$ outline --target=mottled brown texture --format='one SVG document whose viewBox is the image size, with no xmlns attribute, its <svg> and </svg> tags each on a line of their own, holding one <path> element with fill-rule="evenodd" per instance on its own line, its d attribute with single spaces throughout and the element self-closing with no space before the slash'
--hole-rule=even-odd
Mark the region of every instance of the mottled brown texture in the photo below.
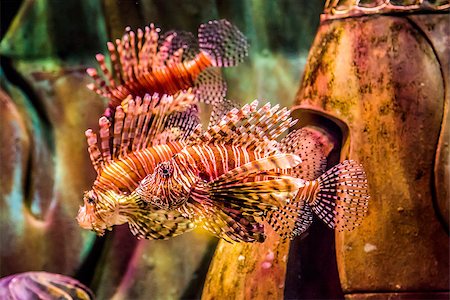
<svg viewBox="0 0 450 300">
<path fill-rule="evenodd" d="M 434 182 L 436 194 L 436 204 L 437 212 L 444 222 L 443 226 L 450 227 L 450 161 L 450 151 L 449 147 L 450 139 L 450 110 L 449 106 L 450 96 L 449 87 L 450 65 L 449 61 L 450 57 L 450 30 L 448 14 L 442 14 L 440 15 L 435 15 L 431 18 L 426 15 L 413 15 L 408 17 L 422 32 L 429 41 L 433 48 L 441 66 L 441 70 L 444 80 L 445 89 L 444 110 L 444 114 L 438 143 L 436 153 L 436 157 L 434 169 Z"/>
<path fill-rule="evenodd" d="M 351 158 L 361 162 L 366 169 L 371 195 L 368 215 L 360 227 L 353 232 L 336 234 L 336 244 L 338 264 L 342 287 L 345 293 L 388 291 L 422 291 L 447 290 L 449 279 L 449 239 L 433 208 L 433 179 L 436 148 L 444 115 L 445 86 L 440 65 L 432 46 L 417 27 L 405 18 L 389 16 L 375 16 L 332 21 L 321 24 L 309 55 L 303 81 L 297 96 L 297 108 L 310 109 L 339 120 L 348 126 L 348 135 L 344 138 L 341 159 Z"/>
<path fill-rule="evenodd" d="M 208 274 L 203 291 L 202 299 L 283 299 L 287 259 L 288 259 L 289 241 L 283 241 L 266 223 L 265 227 L 269 228 L 267 238 L 264 243 L 244 243 L 232 244 L 222 241 L 220 241 L 209 269 Z"/>
</svg>

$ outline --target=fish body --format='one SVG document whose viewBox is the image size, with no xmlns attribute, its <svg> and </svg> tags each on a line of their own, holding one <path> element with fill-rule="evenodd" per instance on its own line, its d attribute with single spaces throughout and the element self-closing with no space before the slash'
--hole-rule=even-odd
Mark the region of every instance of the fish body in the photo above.
<svg viewBox="0 0 450 300">
<path fill-rule="evenodd" d="M 96 69 L 92 68 L 87 69 L 87 74 L 95 80 L 87 87 L 110 100 L 109 106 L 113 109 L 123 101 L 128 95 L 142 97 L 147 93 L 155 93 L 173 95 L 180 91 L 192 88 L 200 102 L 213 103 L 219 102 L 224 98 L 226 91 L 226 86 L 217 67 L 223 67 L 234 66 L 241 62 L 247 54 L 248 44 L 242 33 L 233 25 L 225 20 L 214 20 L 200 26 L 197 41 L 191 33 L 181 32 L 170 32 L 160 39 L 159 34 L 160 29 L 152 24 L 144 29 L 138 29 L 136 33 L 128 29 L 123 37 L 107 44 L 110 58 L 114 72 L 110 71 L 105 63 L 105 57 L 100 53 L 96 57 L 103 75 L 99 75 Z"/>
<path fill-rule="evenodd" d="M 170 142 L 166 144 L 152 146 L 132 153 L 126 157 L 115 160 L 114 162 L 104 167 L 102 171 L 96 179 L 93 188 L 98 191 L 115 190 L 116 192 L 125 191 L 132 191 L 137 187 L 139 182 L 146 176 L 152 173 L 157 165 L 162 162 L 169 160 L 172 156 L 180 151 L 183 147 L 183 142 Z"/>
<path fill-rule="evenodd" d="M 169 160 L 159 164 L 154 172 L 154 176 L 148 177 L 141 181 L 137 192 L 145 199 L 161 209 L 177 209 L 182 203 L 181 198 L 187 200 L 191 190 L 197 182 L 206 183 L 212 182 L 232 170 L 265 157 L 264 153 L 258 150 L 245 148 L 234 145 L 226 144 L 213 144 L 211 145 L 195 145 L 191 147 L 185 147 Z M 285 165 L 291 167 L 297 164 L 301 161 L 299 157 L 287 157 L 293 161 L 285 162 Z M 275 168 L 274 171 L 279 173 L 283 172 L 288 173 L 290 169 L 283 169 Z M 279 164 L 280 157 L 273 156 L 273 161 Z"/>
<path fill-rule="evenodd" d="M 158 165 L 153 173 L 143 179 L 133 195 L 158 208 L 168 210 L 178 210 L 186 217 L 204 225 L 206 229 L 225 240 L 250 242 L 264 240 L 262 221 L 266 221 L 282 236 L 291 238 L 306 230 L 312 220 L 312 210 L 332 228 L 351 229 L 359 224 L 366 211 L 368 198 L 367 183 L 362 166 L 353 161 L 346 161 L 313 180 L 305 180 L 296 176 L 301 172 L 301 158 L 295 153 L 282 152 L 296 142 L 299 134 L 294 131 L 278 144 L 275 139 L 294 123 L 288 116 L 290 111 L 267 105 L 257 110 L 257 101 L 238 110 L 233 110 L 217 125 L 210 127 L 208 131 L 191 139 L 183 149 L 169 160 Z M 310 158 L 316 166 L 323 166 L 323 157 L 319 156 Z"/>
<path fill-rule="evenodd" d="M 139 238 L 164 239 L 183 233 L 197 226 L 202 226 L 213 234 L 230 242 L 262 242 L 265 237 L 264 225 L 271 226 L 284 238 L 293 238 L 306 230 L 312 221 L 313 211 L 332 228 L 351 229 L 359 224 L 366 212 L 368 199 L 367 182 L 362 166 L 353 161 L 345 161 L 324 173 L 325 160 L 317 141 L 307 130 L 293 131 L 278 143 L 277 139 L 295 124 L 288 109 L 266 104 L 259 108 L 257 101 L 238 109 L 232 109 L 204 132 L 200 125 L 188 127 L 187 133 L 173 141 L 167 140 L 160 145 L 150 145 L 157 134 L 147 135 L 152 126 L 140 125 L 131 130 L 125 130 L 126 126 L 119 126 L 120 132 L 102 134 L 109 139 L 100 142 L 100 149 L 96 150 L 103 155 L 103 162 L 97 162 L 94 142 L 88 143 L 93 163 L 100 171 L 94 188 L 86 194 L 84 207 L 80 208 L 79 222 L 82 227 L 93 230 L 100 234 L 115 225 L 128 223 L 132 232 Z M 114 124 L 125 124 L 128 115 L 138 111 L 131 100 L 131 110 L 122 116 L 120 106 L 116 112 Z M 155 132 L 163 132 L 163 127 Z M 140 116 L 136 116 L 138 125 Z M 127 153 L 122 158 L 120 153 Z"/>
</svg>

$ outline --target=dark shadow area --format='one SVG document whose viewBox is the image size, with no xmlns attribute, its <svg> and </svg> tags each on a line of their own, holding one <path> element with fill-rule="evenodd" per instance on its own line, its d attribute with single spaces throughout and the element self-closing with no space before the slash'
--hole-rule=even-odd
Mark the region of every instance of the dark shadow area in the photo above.
<svg viewBox="0 0 450 300">
<path fill-rule="evenodd" d="M 314 216 L 313 223 L 305 234 L 293 240 L 290 247 L 287 269 L 285 291 L 284 295 L 286 299 L 343 299 L 344 295 L 340 283 L 336 259 L 334 230 L 332 230 L 323 222 Z M 337 125 L 342 122 L 340 122 L 319 114 L 315 111 L 303 110 L 297 110 L 292 113 L 293 118 L 300 120 L 295 127 L 298 128 L 309 126 L 317 127 L 323 130 L 332 137 L 334 145 L 333 149 L 327 157 L 327 170 L 339 162 L 342 146 L 346 138 L 348 131 L 344 124 Z"/>
<path fill-rule="evenodd" d="M 0 3 L 0 21 L 1 25 L 0 30 L 0 40 L 3 39 L 3 38 L 7 31 L 12 21 L 17 13 L 19 9 L 22 4 L 23 0 L 2 0 Z"/>
<path fill-rule="evenodd" d="M 96 237 L 96 238 L 92 247 L 89 251 L 88 255 L 75 273 L 74 278 L 78 280 L 82 283 L 91 288 L 92 282 L 94 278 L 96 268 L 104 250 L 106 243 L 107 245 L 107 240 L 112 234 L 105 237 Z"/>
<path fill-rule="evenodd" d="M 42 137 L 50 153 L 55 153 L 55 147 L 54 130 L 47 113 L 45 110 L 41 100 L 32 86 L 14 67 L 12 59 L 4 56 L 0 55 L 0 68 L 7 82 L 20 90 L 24 94 L 26 99 L 39 118 L 39 122 L 42 127 L 44 133 Z M 33 199 L 33 181 L 32 177 L 33 171 L 33 155 L 30 153 L 30 159 L 28 159 L 25 173 L 24 194 L 24 198 L 26 202 L 26 206 L 31 210 L 31 207 Z M 35 147 L 33 143 L 35 142 L 34 138 L 30 139 L 31 147 Z M 0 82 L 0 88 L 7 90 Z M 27 128 L 32 132 L 31 128 Z M 24 116 L 25 118 L 30 116 Z"/>
<path fill-rule="evenodd" d="M 208 244 L 207 253 L 203 257 L 198 267 L 193 274 L 188 286 L 179 299 L 201 299 L 202 294 L 207 274 L 211 261 L 213 257 L 219 240 L 217 239 L 211 239 Z"/>
</svg>

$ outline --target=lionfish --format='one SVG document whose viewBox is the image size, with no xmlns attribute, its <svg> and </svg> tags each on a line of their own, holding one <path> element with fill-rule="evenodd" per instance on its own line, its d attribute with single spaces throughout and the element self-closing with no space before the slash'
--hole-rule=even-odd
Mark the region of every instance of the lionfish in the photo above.
<svg viewBox="0 0 450 300">
<path fill-rule="evenodd" d="M 237 28 L 226 20 L 213 20 L 205 24 L 201 24 L 198 30 L 198 42 L 191 33 L 171 31 L 160 37 L 160 29 L 151 24 L 143 30 L 139 28 L 136 33 L 128 28 L 121 39 L 116 39 L 115 44 L 108 41 L 107 46 L 113 71 L 106 66 L 105 57 L 101 54 L 96 55 L 102 75 L 99 75 L 96 69 L 88 67 L 87 72 L 95 81 L 87 86 L 100 95 L 110 99 L 109 109 L 113 110 L 125 99 L 129 96 L 133 98 L 155 93 L 170 95 L 174 95 L 178 92 L 191 88 L 198 101 L 213 105 L 222 101 L 226 93 L 226 84 L 222 79 L 219 67 L 236 66 L 247 55 L 248 45 L 246 38 Z"/>
<path fill-rule="evenodd" d="M 177 150 L 166 152 L 167 156 L 158 155 L 157 159 L 147 150 L 145 158 L 136 152 L 129 156 L 130 163 L 122 163 L 123 173 L 111 172 L 110 177 L 117 181 L 126 178 L 126 171 L 137 167 L 144 170 L 140 179 L 135 176 L 132 186 L 124 193 L 117 189 L 106 192 L 100 197 L 90 192 L 85 197 L 85 206 L 80 209 L 79 220 L 83 227 L 100 231 L 112 226 L 128 222 L 133 233 L 139 238 L 167 238 L 187 231 L 199 224 L 215 235 L 228 241 L 238 241 L 251 242 L 264 240 L 264 224 L 271 226 L 284 238 L 293 238 L 306 230 L 311 223 L 313 211 L 332 228 L 351 229 L 359 224 L 366 212 L 369 197 L 366 178 L 362 166 L 354 161 L 345 161 L 319 176 L 324 170 L 326 161 L 318 146 L 319 140 L 307 130 L 303 129 L 291 132 L 280 143 L 276 140 L 295 123 L 289 116 L 290 112 L 287 108 L 271 107 L 269 103 L 258 109 L 258 101 L 238 109 L 232 109 L 217 123 L 203 133 L 199 124 L 193 132 L 176 141 Z"/>
<path fill-rule="evenodd" d="M 97 135 L 91 128 L 86 131 L 86 135 L 91 162 L 97 173 L 97 177 L 91 190 L 84 193 L 84 205 L 80 208 L 77 218 L 79 225 L 83 228 L 92 230 L 101 235 L 113 226 L 128 223 L 132 232 L 136 234 L 144 229 L 150 238 L 159 239 L 172 237 L 191 229 L 193 225 L 191 221 L 185 218 L 177 211 L 155 209 L 143 201 L 125 202 L 118 195 L 125 195 L 135 190 L 141 180 L 147 175 L 152 173 L 157 164 L 168 159 L 183 148 L 182 142 L 190 135 L 200 122 L 194 94 L 189 90 L 185 92 L 180 92 L 173 96 L 155 94 L 128 100 L 126 113 L 122 106 L 118 106 L 114 112 L 113 123 L 104 115 L 99 120 L 100 129 Z"/>
<path fill-rule="evenodd" d="M 156 208 L 164 210 L 176 210 L 196 224 L 200 224 L 215 235 L 226 240 L 251 242 L 264 240 L 264 229 L 262 222 L 266 222 L 284 238 L 293 237 L 305 231 L 312 221 L 312 210 L 329 226 L 339 230 L 352 229 L 359 224 L 366 213 L 369 196 L 366 176 L 362 166 L 354 161 L 348 160 L 335 166 L 314 180 L 305 180 L 299 177 L 306 168 L 302 167 L 300 154 L 306 149 L 301 140 L 302 131 L 293 131 L 279 143 L 275 140 L 297 122 L 289 118 L 290 110 L 276 106 L 271 108 L 270 102 L 258 109 L 258 100 L 240 109 L 233 109 L 218 123 L 204 132 L 198 127 L 183 149 L 169 160 L 159 163 L 152 174 L 147 175 L 140 183 L 137 189 L 127 198 L 143 200 Z M 313 166 L 323 164 L 323 157 L 318 156 L 310 161 Z"/>
</svg>

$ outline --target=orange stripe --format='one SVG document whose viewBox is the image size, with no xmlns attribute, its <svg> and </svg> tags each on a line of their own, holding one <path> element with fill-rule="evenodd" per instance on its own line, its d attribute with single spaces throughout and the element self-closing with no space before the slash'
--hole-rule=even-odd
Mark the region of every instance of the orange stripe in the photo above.
<svg viewBox="0 0 450 300">
<path fill-rule="evenodd" d="M 94 184 L 98 189 L 106 189 L 123 190 L 131 192 L 145 176 L 152 173 L 157 163 L 169 160 L 173 155 L 181 150 L 182 145 L 178 143 L 170 143 L 166 145 L 159 145 L 135 152 L 124 158 L 115 161 L 104 168 Z"/>
</svg>

